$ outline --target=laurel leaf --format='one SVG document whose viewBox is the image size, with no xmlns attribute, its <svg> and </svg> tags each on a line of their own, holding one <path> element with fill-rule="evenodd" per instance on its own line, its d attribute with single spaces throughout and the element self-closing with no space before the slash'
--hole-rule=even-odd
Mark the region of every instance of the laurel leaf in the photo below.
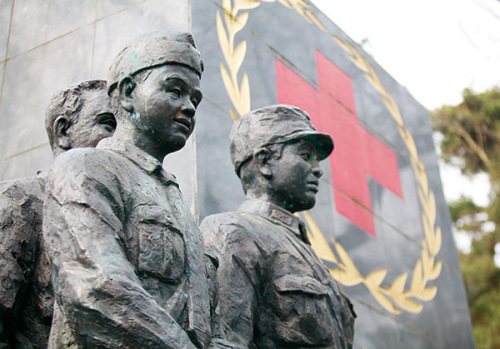
<svg viewBox="0 0 500 349">
<path fill-rule="evenodd" d="M 248 10 L 253 9 L 259 6 L 260 4 L 261 3 L 257 0 L 235 0 L 234 10 L 233 8 L 234 13 L 237 13 L 238 10 Z"/>
<path fill-rule="evenodd" d="M 336 280 L 343 285 L 348 286 L 353 286 L 358 284 L 364 281 L 362 276 L 358 274 L 352 272 L 346 271 L 339 269 L 335 269 L 329 268 L 330 273 L 335 280 Z"/>
<path fill-rule="evenodd" d="M 349 48 L 348 47 L 343 40 L 336 36 L 332 34 L 331 37 L 336 41 L 338 45 L 342 47 L 345 51 L 349 52 Z"/>
<path fill-rule="evenodd" d="M 222 7 L 226 14 L 227 13 L 231 13 L 231 0 L 223 0 L 222 3 Z"/>
<path fill-rule="evenodd" d="M 365 277 L 365 283 L 370 286 L 374 288 L 380 286 L 380 285 L 384 279 L 387 273 L 387 270 L 379 269 L 374 271 L 373 271 Z"/>
<path fill-rule="evenodd" d="M 402 294 L 404 289 L 405 284 L 407 279 L 408 274 L 407 273 L 403 273 L 396 278 L 392 284 L 389 289 L 391 291 L 391 295 L 393 293 Z"/>
<path fill-rule="evenodd" d="M 422 311 L 423 307 L 423 305 L 412 300 L 408 298 L 401 298 L 395 303 L 403 309 L 409 312 L 416 313 L 418 313 Z"/>
<path fill-rule="evenodd" d="M 285 6 L 289 8 L 293 8 L 292 4 L 287 0 L 278 0 L 278 2 L 279 2 Z"/>
<path fill-rule="evenodd" d="M 436 219 L 436 207 L 435 198 L 434 194 L 432 190 L 429 191 L 428 200 L 428 211 L 429 221 L 432 223 L 430 224 L 434 224 Z"/>
<path fill-rule="evenodd" d="M 398 107 L 391 95 L 388 93 L 384 93 L 384 100 L 387 107 L 398 125 L 403 125 L 404 123 Z"/>
<path fill-rule="evenodd" d="M 413 163 L 414 168 L 416 173 L 419 180 L 419 184 L 421 187 L 423 191 L 423 193 L 428 193 L 428 184 L 427 177 L 423 163 L 417 158 L 417 153 L 414 158 L 415 163 Z"/>
<path fill-rule="evenodd" d="M 411 134 L 408 130 L 408 136 L 405 142 L 411 157 L 417 158 L 418 156 L 416 145 L 412 136 L 411 135 Z"/>
<path fill-rule="evenodd" d="M 428 203 L 428 199 L 426 193 L 424 193 L 424 192 L 420 186 L 418 188 L 418 193 L 420 200 L 421 203 L 424 211 L 425 212 L 427 213 L 429 210 Z"/>
<path fill-rule="evenodd" d="M 433 239 L 433 230 L 427 218 L 427 215 L 423 212 L 421 218 L 422 216 L 422 221 L 425 235 L 426 239 L 428 242 Z"/>
<path fill-rule="evenodd" d="M 231 116 L 233 120 L 233 121 L 237 121 L 238 120 L 238 116 L 236 115 L 232 108 L 230 110 Z"/>
<path fill-rule="evenodd" d="M 435 298 L 435 297 L 437 293 L 437 288 L 436 286 L 432 286 L 423 289 L 413 295 L 414 297 L 419 299 L 423 301 L 430 301 Z"/>
<path fill-rule="evenodd" d="M 369 287 L 368 287 L 370 291 L 374 297 L 379 303 L 379 304 L 383 306 L 386 310 L 395 314 L 400 314 L 401 312 L 398 308 L 394 306 L 394 304 L 386 297 L 388 296 L 383 295 L 379 288 L 377 287 L 373 289 Z"/>
<path fill-rule="evenodd" d="M 429 280 L 433 280 L 437 279 L 440 274 L 442 268 L 442 264 L 441 261 L 436 261 L 436 263 L 432 269 L 431 273 L 428 275 L 427 276 Z"/>
<path fill-rule="evenodd" d="M 409 131 L 404 124 L 398 124 L 397 127 L 399 132 L 405 143 L 406 144 L 411 135 Z M 412 155 L 410 151 L 410 160 L 413 160 L 413 153 Z M 418 178 L 418 174 L 417 172 L 417 176 Z"/>
<path fill-rule="evenodd" d="M 216 24 L 218 37 L 221 50 L 224 56 L 225 61 L 228 62 L 229 58 L 229 44 L 225 29 L 221 19 L 220 12 L 217 12 L 216 19 Z"/>
<path fill-rule="evenodd" d="M 338 261 L 324 235 L 316 224 L 311 216 L 308 211 L 303 211 L 303 214 L 308 227 L 307 230 L 311 246 L 316 253 L 321 259 L 333 262 L 340 265 L 339 261 Z M 334 237 L 330 237 L 335 245 L 335 241 Z"/>
<path fill-rule="evenodd" d="M 242 115 L 250 111 L 250 100 L 251 102 L 250 94 L 250 90 L 248 77 L 246 73 L 245 73 L 242 80 L 240 88 L 240 100 L 238 104 L 239 108 L 237 107 L 238 112 Z"/>
<path fill-rule="evenodd" d="M 433 265 L 433 258 L 429 256 L 427 247 L 424 241 L 422 248 L 422 260 L 423 274 L 426 275 L 431 272 Z"/>
<path fill-rule="evenodd" d="M 386 106 L 398 125 L 402 125 L 403 123 L 399 110 L 393 98 L 389 95 L 385 95 L 384 101 Z"/>
<path fill-rule="evenodd" d="M 243 13 L 234 19 L 231 23 L 231 32 L 233 36 L 233 37 L 246 25 L 249 15 L 246 11 L 245 13 Z"/>
<path fill-rule="evenodd" d="M 343 247 L 337 242 L 335 242 L 335 247 L 339 255 L 340 259 L 340 260 L 345 266 L 347 270 L 357 270 L 356 266 L 354 264 L 349 256 Z"/>
<path fill-rule="evenodd" d="M 234 66 L 233 67 L 233 71 L 236 72 L 240 69 L 242 63 L 243 63 L 246 53 L 247 46 L 246 41 L 242 41 L 234 51 L 233 56 L 233 62 Z"/>
<path fill-rule="evenodd" d="M 363 64 L 363 69 L 366 73 L 368 79 L 377 90 L 380 93 L 384 96 L 385 94 L 384 88 L 380 82 L 376 73 L 369 61 L 358 52 L 359 57 Z"/>
<path fill-rule="evenodd" d="M 425 284 L 423 284 L 422 275 L 422 264 L 420 260 L 419 259 L 415 265 L 413 272 L 411 284 L 411 290 L 420 290 L 424 288 Z"/>
<path fill-rule="evenodd" d="M 221 62 L 220 66 L 221 76 L 227 92 L 228 92 L 231 101 L 233 105 L 236 105 L 237 101 L 237 96 L 235 92 L 234 86 L 230 78 L 229 74 L 223 64 Z"/>
<path fill-rule="evenodd" d="M 304 12 L 307 19 L 315 24 L 322 30 L 326 32 L 327 30 L 326 28 L 316 15 L 311 12 L 311 11 L 308 10 Z"/>
<path fill-rule="evenodd" d="M 431 246 L 430 244 L 430 251 L 433 256 L 437 256 L 440 250 L 442 242 L 442 236 L 440 227 L 436 227 L 435 233 L 434 236 L 434 242 Z"/>
</svg>

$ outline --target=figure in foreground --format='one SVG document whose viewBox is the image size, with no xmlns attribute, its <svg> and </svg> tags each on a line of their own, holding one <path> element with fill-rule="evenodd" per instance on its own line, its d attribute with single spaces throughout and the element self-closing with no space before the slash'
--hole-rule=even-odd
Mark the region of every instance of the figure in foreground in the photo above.
<svg viewBox="0 0 500 349">
<path fill-rule="evenodd" d="M 41 172 L 37 177 L 5 181 L 0 184 L 0 348 L 46 348 L 53 314 L 53 296 L 50 280 L 50 270 L 47 257 L 44 251 L 41 227 L 44 195 L 45 173 Z M 95 147 L 100 140 L 112 135 L 116 127 L 116 122 L 112 113 L 110 100 L 107 95 L 106 82 L 101 80 L 90 80 L 56 93 L 52 98 L 46 112 L 45 121 L 49 141 L 55 156 L 69 149 L 79 147 Z"/>
<path fill-rule="evenodd" d="M 202 61 L 189 33 L 162 34 L 156 33 L 141 37 L 127 46 L 114 60 L 109 71 L 108 88 L 117 122 L 117 129 L 113 137 L 101 141 L 96 149 L 77 149 L 61 155 L 51 170 L 47 186 L 48 196 L 44 210 L 44 234 L 53 263 L 53 284 L 56 301 L 54 319 L 49 342 L 50 348 L 206 348 L 211 341 L 214 304 L 206 271 L 206 257 L 200 233 L 173 176 L 161 167 L 165 156 L 182 148 L 194 129 L 196 108 L 202 99 L 200 84 Z"/>
<path fill-rule="evenodd" d="M 250 348 L 352 348 L 355 313 L 348 299 L 341 291 L 322 262 L 311 248 L 304 224 L 292 213 L 313 208 L 322 171 L 318 162 L 324 159 L 333 151 L 333 141 L 329 135 L 317 132 L 311 123 L 308 114 L 298 108 L 284 105 L 275 105 L 248 112 L 234 124 L 230 137 L 231 158 L 247 198 L 237 211 L 208 216 L 202 223 L 201 228 L 207 245 L 220 259 L 218 274 L 220 282 L 219 293 L 221 316 L 227 327 L 228 339 L 242 343 Z"/>
</svg>

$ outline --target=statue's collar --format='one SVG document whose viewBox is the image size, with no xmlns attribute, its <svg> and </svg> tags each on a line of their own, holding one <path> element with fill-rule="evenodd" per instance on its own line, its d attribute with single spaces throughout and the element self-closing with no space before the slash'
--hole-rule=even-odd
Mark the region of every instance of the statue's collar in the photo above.
<svg viewBox="0 0 500 349">
<path fill-rule="evenodd" d="M 124 156 L 139 167 L 148 174 L 150 175 L 156 172 L 168 182 L 172 182 L 173 184 L 177 184 L 175 177 L 163 169 L 161 162 L 141 149 L 129 142 L 117 139 L 110 137 L 112 138 L 107 138 L 100 141 L 96 148 L 104 150 L 110 150 Z"/>
<path fill-rule="evenodd" d="M 275 224 L 283 226 L 292 232 L 300 239 L 309 245 L 310 243 L 306 233 L 304 223 L 299 218 L 288 211 L 278 206 L 266 201 L 257 199 L 246 199 L 239 209 L 240 212 L 244 212 L 263 217 Z"/>
</svg>

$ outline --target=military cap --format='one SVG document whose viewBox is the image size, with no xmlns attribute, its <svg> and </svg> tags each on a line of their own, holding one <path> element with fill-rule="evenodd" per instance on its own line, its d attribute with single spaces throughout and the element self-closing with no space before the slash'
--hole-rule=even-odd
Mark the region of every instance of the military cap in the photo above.
<svg viewBox="0 0 500 349">
<path fill-rule="evenodd" d="M 230 135 L 230 149 L 231 159 L 238 175 L 242 164 L 252 157 L 256 151 L 271 144 L 288 143 L 303 139 L 311 142 L 318 150 L 321 161 L 329 156 L 333 150 L 334 146 L 333 140 L 330 135 L 318 132 L 312 124 L 309 115 L 304 111 L 296 107 L 287 105 L 273 105 L 250 111 L 234 123 Z"/>
<path fill-rule="evenodd" d="M 168 64 L 179 64 L 187 66 L 194 70 L 201 77 L 203 70 L 203 64 L 200 53 L 196 48 L 192 35 L 187 32 L 174 32 L 166 33 L 154 32 L 140 36 L 127 45 L 115 58 L 110 67 L 108 75 L 108 94 L 110 95 L 113 90 L 123 78 L 136 74 L 146 69 Z"/>
</svg>

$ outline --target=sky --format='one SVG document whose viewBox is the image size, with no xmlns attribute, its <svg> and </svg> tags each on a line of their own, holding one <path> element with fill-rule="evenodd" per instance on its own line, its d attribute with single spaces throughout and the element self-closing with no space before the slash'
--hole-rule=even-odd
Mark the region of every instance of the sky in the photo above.
<svg viewBox="0 0 500 349">
<path fill-rule="evenodd" d="M 357 43 L 362 45 L 364 50 L 373 57 L 375 61 L 430 111 L 445 105 L 456 105 L 462 101 L 462 92 L 466 87 L 478 92 L 500 85 L 500 0 L 421 0 L 417 1 L 385 0 L 311 0 L 316 6 Z M 487 205 L 490 187 L 486 174 L 470 178 L 462 176 L 458 168 L 440 163 L 441 177 L 443 182 L 445 195 L 448 201 L 456 200 L 462 195 L 472 196 L 476 204 Z M 467 251 L 471 240 L 457 235 L 457 246 L 461 249 Z"/>
<path fill-rule="evenodd" d="M 463 89 L 469 87 L 476 91 L 481 92 L 495 85 L 500 86 L 500 0 L 426 0 L 412 1 L 390 0 L 312 0 L 312 2 L 349 36 L 363 47 L 388 73 L 409 90 L 412 95 L 429 110 L 437 108 L 444 104 L 454 105 L 460 102 Z"/>
</svg>

